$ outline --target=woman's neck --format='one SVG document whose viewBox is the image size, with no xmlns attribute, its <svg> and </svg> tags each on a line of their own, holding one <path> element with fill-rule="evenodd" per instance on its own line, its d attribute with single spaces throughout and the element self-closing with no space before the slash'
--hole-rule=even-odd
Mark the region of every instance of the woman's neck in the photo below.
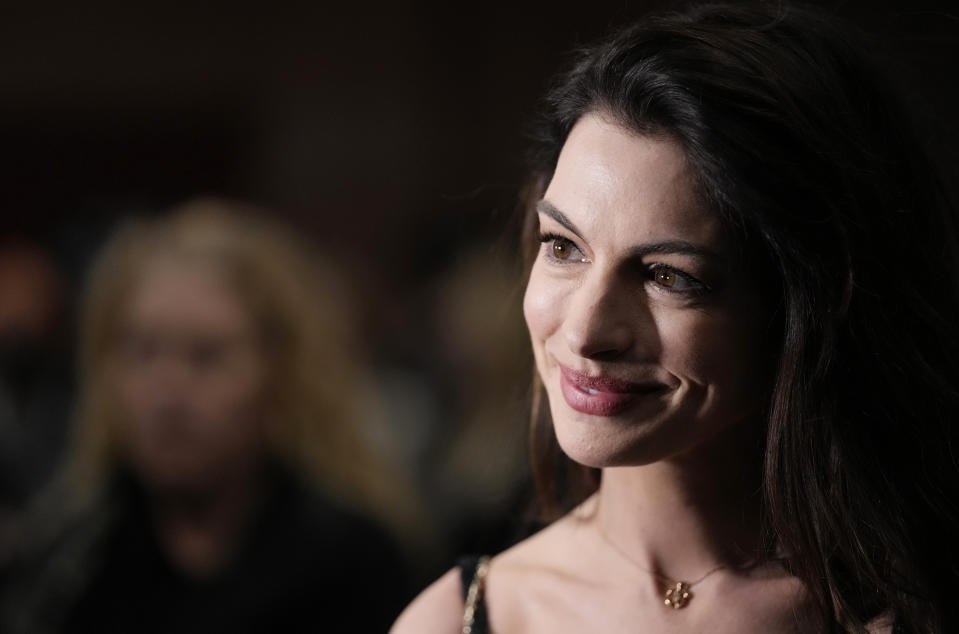
<svg viewBox="0 0 959 634">
<path fill-rule="evenodd" d="M 744 425 L 744 429 L 732 429 L 721 438 L 699 447 L 690 453 L 642 466 L 607 468 L 603 470 L 594 520 L 602 536 L 638 566 L 664 578 L 676 580 L 694 580 L 718 566 L 741 567 L 755 561 L 760 547 L 760 512 L 761 504 L 759 452 L 744 449 L 755 444 L 755 429 Z"/>
</svg>

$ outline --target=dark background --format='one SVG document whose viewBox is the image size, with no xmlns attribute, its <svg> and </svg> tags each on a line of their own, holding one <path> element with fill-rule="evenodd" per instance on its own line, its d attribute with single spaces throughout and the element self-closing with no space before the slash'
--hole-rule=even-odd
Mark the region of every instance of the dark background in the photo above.
<svg viewBox="0 0 959 634">
<path fill-rule="evenodd" d="M 395 275 L 412 284 L 432 254 L 410 252 L 411 245 L 444 241 L 456 227 L 510 211 L 522 174 L 523 130 L 548 80 L 569 49 L 662 2 L 595 1 L 591 2 L 463 3 L 262 3 L 200 2 L 187 9 L 167 2 L 7 3 L 0 11 L 0 206 L 7 225 L 76 238 L 130 208 L 160 206 L 202 192 L 252 199 L 288 217 L 322 242 L 362 254 L 362 260 L 389 256 L 393 266 L 377 268 L 377 275 Z M 820 3 L 872 32 L 880 44 L 916 71 L 910 80 L 952 133 L 959 99 L 955 70 L 959 57 L 959 10 L 956 2 L 831 1 Z"/>
<path fill-rule="evenodd" d="M 591 2 L 463 3 L 264 3 L 202 2 L 186 8 L 169 2 L 7 3 L 0 10 L 0 209 L 3 239 L 30 239 L 52 248 L 74 299 L 90 258 L 116 221 L 130 213 L 156 211 L 198 194 L 222 195 L 256 202 L 293 224 L 342 269 L 357 300 L 362 337 L 374 358 L 393 367 L 428 367 L 446 343 L 429 327 L 435 311 L 437 280 L 466 254 L 497 242 L 513 209 L 523 174 L 524 130 L 552 73 L 562 64 L 568 50 L 661 3 L 596 0 Z M 884 53 L 912 70 L 894 73 L 908 90 L 950 178 L 956 175 L 959 42 L 959 2 L 818 2 L 870 32 Z M 442 544 L 421 573 L 425 579 L 449 565 L 453 552 L 501 548 L 510 538 L 510 522 L 495 518 L 471 531 L 462 527 Z"/>
</svg>

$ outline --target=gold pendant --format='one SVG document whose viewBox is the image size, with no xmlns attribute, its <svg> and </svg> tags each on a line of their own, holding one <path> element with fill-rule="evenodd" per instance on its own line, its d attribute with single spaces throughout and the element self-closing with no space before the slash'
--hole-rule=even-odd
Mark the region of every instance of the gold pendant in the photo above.
<svg viewBox="0 0 959 634">
<path fill-rule="evenodd" d="M 683 582 L 676 582 L 674 586 L 670 586 L 666 591 L 664 604 L 668 607 L 675 609 L 683 608 L 688 602 L 691 596 L 688 591 L 689 585 Z"/>
</svg>

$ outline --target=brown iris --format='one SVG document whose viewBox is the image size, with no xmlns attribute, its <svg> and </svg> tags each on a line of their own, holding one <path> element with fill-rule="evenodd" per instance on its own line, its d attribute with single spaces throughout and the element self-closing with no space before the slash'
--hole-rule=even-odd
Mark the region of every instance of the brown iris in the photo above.
<svg viewBox="0 0 959 634">
<path fill-rule="evenodd" d="M 564 260 L 569 259 L 571 250 L 569 242 L 564 240 L 554 240 L 552 246 L 553 254 L 556 258 Z"/>
<path fill-rule="evenodd" d="M 674 286 L 676 279 L 675 273 L 668 269 L 662 268 L 655 271 L 655 279 L 657 283 L 668 288 Z"/>
</svg>

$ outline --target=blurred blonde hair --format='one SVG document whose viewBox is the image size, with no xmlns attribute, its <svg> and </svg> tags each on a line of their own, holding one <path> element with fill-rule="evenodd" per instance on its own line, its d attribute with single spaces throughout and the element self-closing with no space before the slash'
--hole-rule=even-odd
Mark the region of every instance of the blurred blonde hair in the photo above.
<svg viewBox="0 0 959 634">
<path fill-rule="evenodd" d="M 376 457 L 363 433 L 361 405 L 365 396 L 357 346 L 353 342 L 345 293 L 333 276 L 292 232 L 267 219 L 264 214 L 241 204 L 201 198 L 158 218 L 131 220 L 112 237 L 93 266 L 82 303 L 79 339 L 79 398 L 77 408 L 75 449 L 67 467 L 67 477 L 82 498 L 95 493 L 112 473 L 118 458 L 115 436 L 117 415 L 106 366 L 121 328 L 125 307 L 144 267 L 156 255 L 216 266 L 222 272 L 251 314 L 265 346 L 270 382 L 270 452 L 311 480 L 319 488 L 359 510 L 370 512 L 402 532 L 412 520 L 401 506 L 411 496 Z"/>
</svg>

